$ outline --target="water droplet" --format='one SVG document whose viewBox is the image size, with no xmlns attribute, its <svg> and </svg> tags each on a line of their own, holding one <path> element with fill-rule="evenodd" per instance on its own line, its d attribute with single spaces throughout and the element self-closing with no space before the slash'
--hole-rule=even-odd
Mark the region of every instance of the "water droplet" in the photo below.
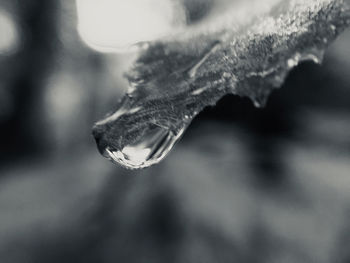
<svg viewBox="0 0 350 263">
<path fill-rule="evenodd" d="M 324 51 L 320 49 L 315 49 L 316 48 L 313 49 L 301 54 L 302 53 L 297 52 L 294 56 L 287 60 L 287 64 L 288 68 L 292 68 L 296 66 L 301 62 L 306 61 L 310 61 L 310 60 L 317 64 L 321 64 L 323 59 L 324 53 Z"/>
<path fill-rule="evenodd" d="M 300 59 L 300 55 L 298 52 L 297 55 L 294 56 L 294 57 L 287 60 L 287 64 L 289 68 L 292 68 L 298 65 Z"/>
<path fill-rule="evenodd" d="M 315 49 L 315 51 L 308 53 L 304 55 L 303 54 L 302 61 L 306 61 L 310 60 L 317 64 L 321 64 L 323 60 L 324 52 L 325 51 L 320 50 L 316 51 Z"/>
<path fill-rule="evenodd" d="M 253 101 L 254 106 L 258 108 L 262 108 L 266 106 L 267 101 L 268 97 L 268 94 L 260 94 L 260 95 L 254 98 Z"/>
<path fill-rule="evenodd" d="M 260 108 L 262 108 L 262 104 L 258 101 L 255 100 L 253 103 L 255 107 Z"/>
<path fill-rule="evenodd" d="M 186 127 L 182 128 L 177 134 L 167 129 L 151 123 L 151 127 L 147 131 L 142 138 L 129 145 L 124 146 L 122 150 L 114 149 L 108 146 L 104 150 L 103 155 L 113 161 L 127 168 L 134 169 L 146 168 L 161 161 L 165 157 L 182 135 Z"/>
</svg>

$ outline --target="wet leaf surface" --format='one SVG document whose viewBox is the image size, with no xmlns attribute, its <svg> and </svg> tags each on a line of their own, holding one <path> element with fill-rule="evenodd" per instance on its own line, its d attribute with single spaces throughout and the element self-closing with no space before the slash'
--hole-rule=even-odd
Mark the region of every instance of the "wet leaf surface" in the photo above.
<svg viewBox="0 0 350 263">
<path fill-rule="evenodd" d="M 260 3 L 254 0 L 245 2 L 233 2 L 225 7 L 225 12 L 220 15 L 214 14 L 200 24 L 191 26 L 178 35 L 149 44 L 141 53 L 131 70 L 125 74 L 130 83 L 130 88 L 118 107 L 117 111 L 95 125 L 93 130 L 100 152 L 108 158 L 128 168 L 144 168 L 156 163 L 163 159 L 183 133 L 194 117 L 207 106 L 215 105 L 218 100 L 228 93 L 250 98 L 257 107 L 264 106 L 271 91 L 281 86 L 289 71 L 303 61 L 308 59 L 320 64 L 326 47 L 350 24 L 350 8 L 344 1 L 330 0 L 320 0 L 304 1 L 300 0 L 278 1 L 268 0 Z"/>
</svg>

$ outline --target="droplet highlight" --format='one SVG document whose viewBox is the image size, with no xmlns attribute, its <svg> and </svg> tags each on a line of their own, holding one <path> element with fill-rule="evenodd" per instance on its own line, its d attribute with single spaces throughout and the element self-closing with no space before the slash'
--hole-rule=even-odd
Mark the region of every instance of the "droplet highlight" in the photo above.
<svg viewBox="0 0 350 263">
<path fill-rule="evenodd" d="M 122 150 L 113 149 L 108 146 L 105 149 L 103 155 L 110 159 L 110 160 L 130 169 L 136 169 L 145 168 L 157 163 L 163 159 L 173 147 L 176 142 L 177 142 L 184 132 L 185 128 L 181 129 L 176 135 L 174 132 L 164 128 L 157 125 L 151 124 L 151 128 L 149 128 L 142 138 L 129 145 L 124 146 Z"/>
</svg>

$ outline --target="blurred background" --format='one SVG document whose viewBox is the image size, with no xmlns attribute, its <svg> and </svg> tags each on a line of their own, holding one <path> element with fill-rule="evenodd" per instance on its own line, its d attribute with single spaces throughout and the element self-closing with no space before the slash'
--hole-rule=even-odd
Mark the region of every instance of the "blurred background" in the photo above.
<svg viewBox="0 0 350 263">
<path fill-rule="evenodd" d="M 77 15 L 75 2 L 55 0 L 0 0 L 0 262 L 152 262 L 318 262 L 350 262 L 350 31 L 345 32 L 327 51 L 323 66 L 305 62 L 290 73 L 284 86 L 272 94 L 266 108 L 256 109 L 249 100 L 230 96 L 224 97 L 216 107 L 207 109 L 198 116 L 170 155 L 158 165 L 141 171 L 129 171 L 112 164 L 98 153 L 91 132 L 92 124 L 110 111 L 128 87 L 122 75 L 133 58 L 134 53 L 116 54 L 99 53 L 88 47 L 80 38 L 77 29 Z M 206 12 L 191 12 L 194 21 Z"/>
</svg>

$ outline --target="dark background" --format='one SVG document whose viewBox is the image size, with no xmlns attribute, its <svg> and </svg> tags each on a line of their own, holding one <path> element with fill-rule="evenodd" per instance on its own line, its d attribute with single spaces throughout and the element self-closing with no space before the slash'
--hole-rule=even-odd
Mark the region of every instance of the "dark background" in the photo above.
<svg viewBox="0 0 350 263">
<path fill-rule="evenodd" d="M 112 164 L 99 155 L 91 134 L 91 126 L 115 105 L 127 87 L 121 75 L 130 59 L 129 55 L 100 54 L 86 47 L 76 33 L 76 14 L 74 1 L 40 0 L 0 0 L 0 262 L 260 262 L 350 262 L 350 31 L 346 32 L 328 49 L 323 66 L 304 63 L 290 73 L 284 86 L 272 94 L 266 108 L 256 110 L 249 100 L 231 96 L 224 97 L 216 107 L 207 109 L 197 117 L 181 141 L 163 162 L 149 169 L 138 171 L 129 171 Z M 9 47 L 4 44 L 9 34 L 2 19 L 4 15 L 12 21 L 16 38 Z"/>
</svg>

